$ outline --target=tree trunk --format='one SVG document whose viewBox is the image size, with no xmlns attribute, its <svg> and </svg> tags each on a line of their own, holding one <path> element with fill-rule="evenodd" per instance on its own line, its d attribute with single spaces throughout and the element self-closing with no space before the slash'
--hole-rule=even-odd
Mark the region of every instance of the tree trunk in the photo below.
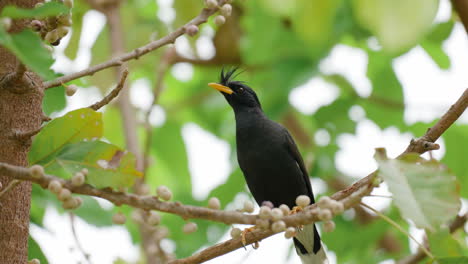
<svg viewBox="0 0 468 264">
<path fill-rule="evenodd" d="M 42 122 L 42 108 L 43 90 L 42 82 L 38 76 L 31 72 L 27 72 L 16 76 L 14 72 L 21 68 L 15 56 L 0 46 L 0 148 L 0 161 L 16 165 L 27 166 L 27 154 L 31 145 L 31 136 L 27 133 L 37 130 Z M 0 264 L 27 264 L 28 235 L 29 227 L 29 214 L 31 194 L 31 184 L 27 182 L 21 182 L 0 197 Z M 6 6 L 12 4 L 23 7 L 33 7 L 39 0 L 0 0 L 0 11 Z M 14 21 L 10 32 L 18 32 L 23 28 L 27 21 Z M 0 174 L 1 191 L 12 182 L 9 177 Z"/>
</svg>

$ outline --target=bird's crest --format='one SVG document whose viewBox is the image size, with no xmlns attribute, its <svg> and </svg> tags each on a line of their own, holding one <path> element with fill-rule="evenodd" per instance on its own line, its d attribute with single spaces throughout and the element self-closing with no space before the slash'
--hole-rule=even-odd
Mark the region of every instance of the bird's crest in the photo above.
<svg viewBox="0 0 468 264">
<path fill-rule="evenodd" d="M 235 67 L 229 70 L 225 71 L 225 69 L 223 66 L 220 76 L 220 84 L 227 86 L 229 86 L 230 83 L 243 83 L 240 81 L 234 81 L 233 79 L 243 72 L 244 71 L 238 71 L 239 69 L 239 67 Z"/>
</svg>

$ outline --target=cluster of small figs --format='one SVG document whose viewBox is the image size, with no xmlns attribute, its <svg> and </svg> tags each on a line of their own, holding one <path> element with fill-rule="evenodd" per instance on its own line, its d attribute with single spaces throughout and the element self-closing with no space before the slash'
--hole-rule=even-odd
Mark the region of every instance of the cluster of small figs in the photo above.
<svg viewBox="0 0 468 264">
<path fill-rule="evenodd" d="M 230 3 L 232 0 L 227 1 L 227 3 L 222 5 L 222 6 L 219 5 L 217 0 L 205 0 L 205 3 L 204 1 L 206 7 L 212 9 L 217 8 L 219 11 L 219 15 L 217 15 L 214 19 L 214 23 L 219 26 L 223 25 L 226 21 L 226 18 L 231 16 L 232 12 L 232 6 Z M 198 26 L 194 25 L 189 25 L 185 28 L 185 32 L 190 36 L 195 36 L 198 32 L 199 30 Z"/>
<path fill-rule="evenodd" d="M 69 189 L 63 186 L 59 180 L 50 180 L 47 187 L 49 191 L 56 195 L 56 196 L 61 203 L 63 208 L 66 209 L 72 210 L 76 209 L 82 205 L 83 201 L 81 197 L 74 197 Z M 84 167 L 82 170 L 74 174 L 70 181 L 73 186 L 82 186 L 85 182 L 85 178 L 88 174 L 88 170 Z M 45 175 L 44 168 L 40 165 L 34 165 L 29 168 L 32 177 L 38 179 L 42 179 Z M 35 258 L 28 261 L 28 264 L 40 264 L 40 260 Z"/>
<path fill-rule="evenodd" d="M 309 197 L 305 195 L 299 195 L 296 200 L 297 206 L 291 209 L 286 205 L 282 205 L 274 209 L 272 202 L 266 202 L 260 207 L 259 216 L 255 226 L 260 229 L 267 230 L 271 230 L 276 233 L 285 231 L 285 238 L 293 238 L 297 233 L 297 227 L 287 227 L 285 223 L 282 219 L 286 216 L 299 212 L 309 205 L 311 201 Z M 323 226 L 324 232 L 330 232 L 334 230 L 335 224 L 332 220 L 333 216 L 344 211 L 344 203 L 334 200 L 327 196 L 323 196 L 317 203 L 317 207 L 308 211 L 308 214 L 315 214 L 317 218 L 324 222 Z M 133 211 L 131 216 L 132 220 L 138 223 L 144 223 L 153 226 L 160 224 L 161 217 L 157 212 L 138 209 Z M 159 186 L 156 190 L 156 197 L 165 201 L 172 199 L 172 193 L 168 187 L 164 186 Z M 207 207 L 211 209 L 218 210 L 222 207 L 220 201 L 217 197 L 211 197 L 208 201 Z M 197 224 L 193 222 L 188 222 L 182 227 L 182 231 L 187 234 L 197 231 Z M 237 211 L 248 213 L 253 213 L 255 208 L 253 202 L 249 201 L 245 201 L 242 208 Z M 113 223 L 118 224 L 125 224 L 127 218 L 123 213 L 119 212 L 112 217 Z M 230 233 L 232 238 L 239 238 L 244 232 L 238 228 L 233 228 Z M 168 231 L 166 227 L 161 227 L 157 230 L 162 239 L 168 235 Z M 149 188 L 147 185 L 143 185 L 140 194 L 149 194 Z"/>
<path fill-rule="evenodd" d="M 69 13 L 60 15 L 55 17 L 49 17 L 42 19 L 35 19 L 30 22 L 30 28 L 34 31 L 38 32 L 42 39 L 48 43 L 54 46 L 59 45 L 61 39 L 66 36 L 69 32 L 72 24 L 72 16 L 70 11 Z M 73 0 L 54 0 L 60 2 L 71 9 L 73 6 Z M 45 3 L 39 3 L 35 5 L 35 9 L 41 7 Z"/>
<path fill-rule="evenodd" d="M 60 15 L 55 17 L 50 17 L 41 19 L 39 18 L 33 19 L 29 24 L 29 28 L 39 33 L 42 39 L 50 44 L 55 46 L 59 44 L 61 39 L 69 33 L 72 23 L 71 10 L 69 13 Z M 0 25 L 6 30 L 10 30 L 12 23 L 12 19 L 8 17 L 0 18 Z M 73 6 L 73 0 L 52 0 L 55 1 L 60 2 L 71 9 Z M 35 5 L 35 8 L 39 8 L 45 4 L 41 2 Z M 46 0 L 47 2 L 51 0 Z"/>
<path fill-rule="evenodd" d="M 285 237 L 289 239 L 293 237 L 297 234 L 297 227 L 287 227 L 286 223 L 282 220 L 284 217 L 301 211 L 310 204 L 311 201 L 309 197 L 305 195 L 301 195 L 296 198 L 296 207 L 290 209 L 287 205 L 283 204 L 276 208 L 275 208 L 271 202 L 264 202 L 259 211 L 259 218 L 256 222 L 256 228 L 267 230 L 271 230 L 276 233 L 285 231 Z M 334 230 L 335 226 L 334 222 L 332 220 L 333 216 L 344 211 L 344 206 L 342 202 L 334 200 L 327 196 L 323 196 L 317 203 L 317 207 L 308 211 L 308 214 L 315 214 L 322 221 L 324 221 L 323 228 L 325 232 L 330 232 Z M 251 213 L 254 211 L 254 204 L 250 201 L 246 201 L 241 211 Z M 237 238 L 244 233 L 238 228 L 233 228 L 230 233 L 232 238 Z"/>
<path fill-rule="evenodd" d="M 132 212 L 131 217 L 134 222 L 142 224 L 142 223 L 146 224 L 150 226 L 155 226 L 159 224 L 161 220 L 161 216 L 157 212 L 137 209 Z M 172 199 L 172 192 L 168 187 L 164 186 L 160 186 L 156 188 L 156 197 L 164 201 L 168 201 Z M 117 212 L 119 213 L 114 214 L 112 218 L 113 223 L 121 225 L 126 223 L 126 216 L 121 212 Z M 188 234 L 196 231 L 197 227 L 196 223 L 191 222 L 187 222 L 183 227 L 183 232 Z M 209 203 L 209 207 L 213 209 L 220 209 L 220 203 L 217 197 L 215 200 L 212 198 Z M 157 232 L 160 239 L 165 237 L 168 235 L 168 231 L 166 228 L 162 227 L 158 228 Z M 139 194 L 143 195 L 147 195 L 149 192 L 149 187 L 145 185 L 140 186 Z M 212 204 L 214 200 L 215 204 L 217 201 L 217 206 Z"/>
<path fill-rule="evenodd" d="M 49 182 L 47 187 L 49 191 L 56 195 L 59 201 L 61 201 L 63 208 L 72 210 L 80 207 L 83 201 L 82 201 L 81 197 L 76 197 L 72 196 L 72 192 L 64 186 L 62 184 L 59 180 L 54 179 Z M 84 168 L 80 171 L 75 173 L 70 180 L 71 185 L 77 187 L 82 185 L 85 183 L 85 179 L 88 174 L 88 169 Z M 39 165 L 34 165 L 30 167 L 31 176 L 34 178 L 41 179 L 44 175 L 44 168 Z"/>
</svg>

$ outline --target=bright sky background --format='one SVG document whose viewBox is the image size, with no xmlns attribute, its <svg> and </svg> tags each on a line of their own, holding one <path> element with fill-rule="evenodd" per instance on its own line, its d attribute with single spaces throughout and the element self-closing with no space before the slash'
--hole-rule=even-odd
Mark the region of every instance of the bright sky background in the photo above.
<svg viewBox="0 0 468 264">
<path fill-rule="evenodd" d="M 441 70 L 420 47 L 416 47 L 406 54 L 396 59 L 393 65 L 398 77 L 404 88 L 406 122 L 429 121 L 439 117 L 461 94 L 468 85 L 467 63 L 468 57 L 468 40 L 462 24 L 457 24 L 451 36 L 444 44 L 444 49 L 450 56 L 452 65 L 449 70 Z M 373 171 L 376 167 L 373 157 L 375 147 L 386 147 L 389 156 L 395 156 L 404 150 L 412 136 L 409 132 L 402 134 L 395 128 L 381 129 L 366 117 L 362 108 L 356 106 L 349 113 L 350 118 L 358 122 L 356 135 L 349 134 L 340 136 L 338 142 L 340 149 L 336 157 L 338 169 L 358 179 Z M 194 124 L 187 124 L 182 131 L 189 158 L 189 165 L 192 176 L 193 192 L 196 198 L 202 199 L 206 197 L 210 190 L 226 180 L 232 168 L 229 161 L 229 145 L 223 141 Z M 89 225 L 80 219 L 76 219 L 75 224 L 79 239 L 86 252 L 90 254 L 92 263 L 109 264 L 119 257 L 129 261 L 135 261 L 139 253 L 139 248 L 132 244 L 126 229 L 118 226 L 98 228 Z M 59 215 L 53 208 L 48 208 L 44 220 L 44 229 L 31 225 L 31 234 L 41 245 L 51 264 L 76 263 L 84 259 L 77 250 L 72 234 L 68 215 Z M 362 50 L 338 44 L 332 51 L 328 57 L 321 62 L 320 69 L 326 73 L 339 73 L 347 77 L 361 96 L 370 95 L 371 85 L 366 76 L 367 55 Z M 66 72 L 74 72 L 88 67 L 91 60 L 91 47 L 105 25 L 105 17 L 96 11 L 90 11 L 85 15 L 82 34 L 77 58 L 73 61 L 66 57 L 63 53 L 71 34 L 55 49 L 56 61 L 55 69 Z M 254 250 L 250 247 L 245 250 L 241 249 L 206 263 L 215 264 L 258 263 L 282 264 L 290 252 L 292 243 L 281 234 L 262 241 L 258 250 Z M 288 101 L 298 110 L 307 114 L 312 114 L 321 106 L 331 103 L 339 94 L 339 89 L 319 78 L 314 78 L 293 90 Z M 134 105 L 143 109 L 149 108 L 152 97 L 148 80 L 140 79 L 131 84 L 131 100 Z M 79 89 L 76 95 L 68 99 L 68 107 L 57 116 L 98 100 L 102 96 L 96 88 Z M 202 35 L 197 44 L 197 53 L 204 58 L 209 58 L 214 55 L 211 39 L 215 32 L 210 27 L 203 27 Z M 194 72 L 190 64 L 179 64 L 174 66 L 171 72 L 175 77 L 184 80 L 189 80 Z M 166 22 L 170 22 L 174 18 L 170 0 L 158 0 L 161 6 L 159 16 Z M 441 7 L 435 21 L 446 21 L 450 16 L 451 8 L 448 0 L 441 0 Z M 381 198 L 365 198 L 365 202 L 379 209 L 388 207 L 389 201 Z M 160 125 L 164 123 L 165 118 L 163 109 L 157 106 L 151 119 L 153 125 Z M 315 176 L 312 183 L 316 195 L 324 192 L 325 184 Z M 176 47 L 182 53 L 190 55 L 186 39 L 182 38 L 176 42 Z M 228 208 L 240 208 L 247 195 L 239 195 Z M 318 131 L 314 136 L 316 140 L 326 144 L 328 135 L 325 131 Z M 436 158 L 441 158 L 446 151 L 441 139 L 442 149 L 433 153 Z M 293 253 L 286 263 L 300 263 L 299 258 Z M 385 184 L 375 192 L 381 194 L 388 194 Z M 468 123 L 468 114 L 465 113 L 457 122 Z M 417 237 L 421 238 L 421 231 L 412 227 L 412 233 Z M 333 252 L 328 252 L 331 263 L 336 263 Z M 466 200 L 462 211 L 467 211 Z M 221 240 L 230 238 L 227 233 Z M 385 264 L 394 263 L 387 260 Z M 165 245 L 172 245 L 166 241 Z"/>
</svg>

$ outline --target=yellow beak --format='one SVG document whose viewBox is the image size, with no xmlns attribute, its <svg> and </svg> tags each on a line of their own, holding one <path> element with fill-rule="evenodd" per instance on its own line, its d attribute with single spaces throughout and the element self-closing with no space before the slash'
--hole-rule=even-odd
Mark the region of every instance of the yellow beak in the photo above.
<svg viewBox="0 0 468 264">
<path fill-rule="evenodd" d="M 233 90 L 230 88 L 226 86 L 216 83 L 209 83 L 208 86 L 217 90 L 224 93 L 231 94 L 233 93 Z"/>
</svg>

